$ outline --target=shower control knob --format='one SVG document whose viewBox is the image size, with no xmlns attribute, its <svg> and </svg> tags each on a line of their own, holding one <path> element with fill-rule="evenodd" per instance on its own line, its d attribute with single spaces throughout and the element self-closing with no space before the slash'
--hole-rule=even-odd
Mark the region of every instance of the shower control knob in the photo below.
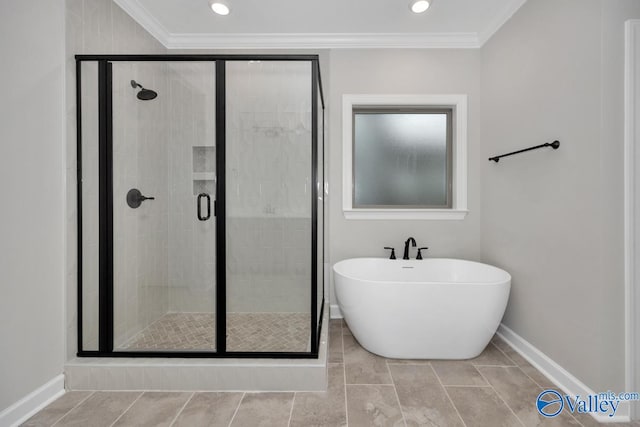
<svg viewBox="0 0 640 427">
<path fill-rule="evenodd" d="M 126 198 L 127 203 L 130 208 L 135 209 L 139 207 L 143 201 L 148 200 L 155 200 L 155 197 L 149 197 L 142 195 L 140 191 L 134 188 L 128 191 Z"/>
</svg>

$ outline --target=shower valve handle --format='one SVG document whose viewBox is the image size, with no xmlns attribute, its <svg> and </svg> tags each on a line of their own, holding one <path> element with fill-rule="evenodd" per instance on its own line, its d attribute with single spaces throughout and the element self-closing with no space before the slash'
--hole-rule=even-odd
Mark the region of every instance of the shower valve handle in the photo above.
<svg viewBox="0 0 640 427">
<path fill-rule="evenodd" d="M 139 207 L 143 201 L 148 200 L 155 200 L 155 197 L 149 197 L 142 195 L 138 189 L 130 189 L 126 196 L 126 200 L 129 207 L 135 209 Z"/>
</svg>

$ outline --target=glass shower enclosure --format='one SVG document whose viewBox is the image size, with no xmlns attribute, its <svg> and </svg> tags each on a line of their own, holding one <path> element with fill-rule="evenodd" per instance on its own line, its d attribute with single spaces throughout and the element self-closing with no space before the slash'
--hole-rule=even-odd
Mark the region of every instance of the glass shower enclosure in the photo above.
<svg viewBox="0 0 640 427">
<path fill-rule="evenodd" d="M 324 300 L 323 254 L 324 216 L 324 103 L 317 55 L 246 56 L 224 55 L 77 55 L 76 59 L 78 179 L 78 356 L 241 357 L 317 357 Z"/>
</svg>

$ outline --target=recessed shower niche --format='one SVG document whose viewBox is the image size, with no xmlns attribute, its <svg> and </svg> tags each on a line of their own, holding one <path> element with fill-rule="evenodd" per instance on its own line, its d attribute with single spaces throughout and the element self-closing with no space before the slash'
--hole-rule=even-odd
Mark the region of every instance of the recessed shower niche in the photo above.
<svg viewBox="0 0 640 427">
<path fill-rule="evenodd" d="M 193 177 L 193 195 L 206 194 L 215 194 L 215 146 L 194 146 L 193 149 L 192 163 Z"/>
<path fill-rule="evenodd" d="M 324 111 L 317 56 L 107 55 L 77 55 L 79 242 L 78 356 L 281 357 L 317 357 L 323 302 L 323 193 L 323 117 Z M 126 195 L 134 188 L 140 192 L 138 207 L 127 204 Z"/>
<path fill-rule="evenodd" d="M 215 146 L 193 146 L 193 173 L 215 173 Z"/>
</svg>

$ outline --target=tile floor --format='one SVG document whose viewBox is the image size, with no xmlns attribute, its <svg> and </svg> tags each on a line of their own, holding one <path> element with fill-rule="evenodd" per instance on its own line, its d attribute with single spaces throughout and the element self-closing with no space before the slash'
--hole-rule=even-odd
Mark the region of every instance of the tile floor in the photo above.
<svg viewBox="0 0 640 427">
<path fill-rule="evenodd" d="M 310 343 L 310 335 L 309 331 L 310 317 L 309 313 L 227 313 L 227 326 L 228 332 L 227 345 L 228 351 L 250 351 L 303 352 L 307 351 Z M 140 332 L 118 349 L 121 350 L 199 350 L 208 351 L 215 350 L 215 313 L 167 313 Z"/>
<path fill-rule="evenodd" d="M 369 353 L 361 347 L 341 321 L 332 320 L 330 324 L 329 369 L 329 386 L 327 392 L 266 393 L 214 392 L 68 392 L 22 425 L 29 426 L 80 426 L 84 427 L 115 426 L 299 426 L 303 427 L 320 426 L 468 426 L 591 426 L 599 424 L 587 414 L 575 417 L 565 412 L 553 419 L 544 419 L 538 415 L 533 403 L 541 389 L 554 386 L 504 342 L 496 337 L 479 357 L 466 361 L 435 361 L 386 359 Z M 640 423 L 616 425 L 639 427 Z"/>
</svg>

